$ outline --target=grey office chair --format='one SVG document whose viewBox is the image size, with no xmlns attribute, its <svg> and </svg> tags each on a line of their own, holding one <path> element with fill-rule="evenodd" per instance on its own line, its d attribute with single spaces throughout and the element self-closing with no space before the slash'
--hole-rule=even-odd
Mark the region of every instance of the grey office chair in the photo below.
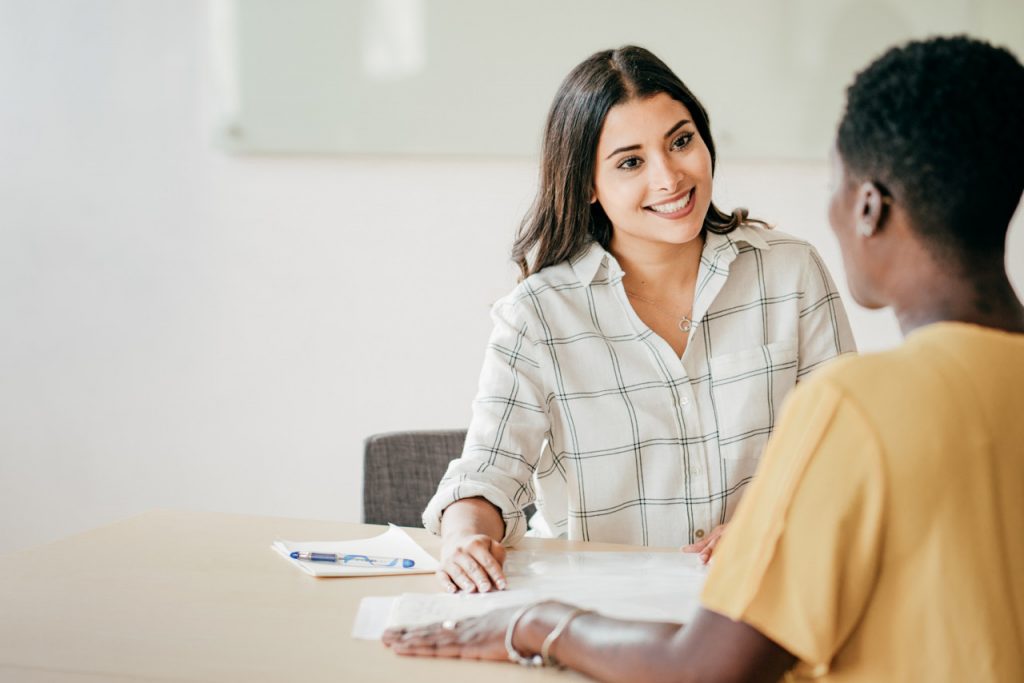
<svg viewBox="0 0 1024 683">
<path fill-rule="evenodd" d="M 460 456 L 466 436 L 466 430 L 436 430 L 395 432 L 372 435 L 365 440 L 363 487 L 363 522 L 371 524 L 393 524 L 410 527 L 422 527 L 422 512 L 433 495 L 450 461 Z M 534 505 L 526 507 L 527 520 L 534 511 Z"/>
<path fill-rule="evenodd" d="M 401 526 L 422 527 L 422 512 L 435 491 L 450 461 L 461 454 L 467 430 L 437 430 L 396 432 L 372 435 L 365 440 L 363 487 L 363 522 L 373 524 L 393 523 Z"/>
</svg>

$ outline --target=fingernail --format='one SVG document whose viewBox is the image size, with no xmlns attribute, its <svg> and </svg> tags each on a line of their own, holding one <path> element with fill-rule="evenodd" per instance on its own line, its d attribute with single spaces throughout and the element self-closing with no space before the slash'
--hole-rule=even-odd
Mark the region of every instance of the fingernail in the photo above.
<svg viewBox="0 0 1024 683">
<path fill-rule="evenodd" d="M 499 580 L 497 583 L 499 590 L 503 590 L 505 589 L 507 584 L 504 580 Z"/>
<path fill-rule="evenodd" d="M 454 593 L 458 590 L 457 589 L 455 586 L 451 586 L 451 585 L 447 587 L 447 591 L 450 593 Z"/>
</svg>

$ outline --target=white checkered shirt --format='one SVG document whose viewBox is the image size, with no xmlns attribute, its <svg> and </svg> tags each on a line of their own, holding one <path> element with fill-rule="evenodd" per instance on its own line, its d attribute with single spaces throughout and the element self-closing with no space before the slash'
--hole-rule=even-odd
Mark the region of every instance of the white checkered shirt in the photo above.
<svg viewBox="0 0 1024 683">
<path fill-rule="evenodd" d="M 501 509 L 506 526 L 505 544 L 514 544 L 528 529 L 522 509 L 535 501 L 539 514 L 532 525 L 542 534 L 574 539 L 663 546 L 691 543 L 731 517 L 756 468 L 785 396 L 805 374 L 832 358 L 855 347 L 843 305 L 820 257 L 808 243 L 780 232 L 744 225 L 726 236 L 708 233 L 701 257 L 693 308 L 694 325 L 682 359 L 634 313 L 621 282 L 624 274 L 614 257 L 595 243 L 577 257 L 530 276 L 493 307 L 494 328 L 488 346 L 463 455 L 451 463 L 424 515 L 425 527 L 439 534 L 442 510 L 458 499 L 482 496 Z"/>
</svg>

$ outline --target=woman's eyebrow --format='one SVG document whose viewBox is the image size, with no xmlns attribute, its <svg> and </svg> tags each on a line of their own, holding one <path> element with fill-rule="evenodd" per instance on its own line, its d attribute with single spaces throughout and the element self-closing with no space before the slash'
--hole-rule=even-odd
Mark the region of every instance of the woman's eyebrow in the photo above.
<svg viewBox="0 0 1024 683">
<path fill-rule="evenodd" d="M 642 145 L 636 144 L 631 145 L 618 148 L 611 152 L 606 158 L 607 160 L 619 153 L 633 150 L 640 149 Z M 669 138 L 683 126 L 692 122 L 688 119 L 682 119 L 673 126 L 664 136 L 665 138 Z"/>
<path fill-rule="evenodd" d="M 607 160 L 621 152 L 636 150 L 641 148 L 641 145 L 637 144 L 621 147 L 616 149 L 607 156 L 606 159 Z"/>
<path fill-rule="evenodd" d="M 682 119 L 677 123 L 666 133 L 664 137 L 668 138 L 685 125 L 691 123 L 691 121 L 687 119 Z"/>
</svg>

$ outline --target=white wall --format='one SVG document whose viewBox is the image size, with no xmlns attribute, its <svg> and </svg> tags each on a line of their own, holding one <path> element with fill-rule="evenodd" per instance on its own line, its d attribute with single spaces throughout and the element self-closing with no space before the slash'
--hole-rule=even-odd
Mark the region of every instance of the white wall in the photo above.
<svg viewBox="0 0 1024 683">
<path fill-rule="evenodd" d="M 206 7 L 199 1 L 0 2 L 0 403 L 0 549 L 11 551 L 159 506 L 357 520 L 360 514 L 361 447 L 364 436 L 387 429 L 464 427 L 489 326 L 487 305 L 513 285 L 515 273 L 506 256 L 512 232 L 532 196 L 535 173 L 533 162 L 332 158 L 234 158 L 210 149 L 213 112 Z M 716 191 L 722 205 L 741 204 L 816 244 L 841 282 L 839 257 L 825 220 L 827 169 L 822 165 L 726 163 L 720 169 Z M 890 314 L 861 311 L 847 301 L 861 347 L 883 349 L 899 339 Z M 1019 290 L 1024 289 L 1024 237 L 1017 218 L 1008 259 Z"/>
</svg>

